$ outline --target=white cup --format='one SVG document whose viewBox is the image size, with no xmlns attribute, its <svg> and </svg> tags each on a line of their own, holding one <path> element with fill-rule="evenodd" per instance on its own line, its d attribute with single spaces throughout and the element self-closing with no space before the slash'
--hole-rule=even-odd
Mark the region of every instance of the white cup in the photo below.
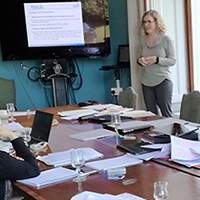
<svg viewBox="0 0 200 200">
<path fill-rule="evenodd" d="M 0 118 L 2 119 L 7 118 L 7 111 L 5 110 L 0 110 Z"/>
</svg>

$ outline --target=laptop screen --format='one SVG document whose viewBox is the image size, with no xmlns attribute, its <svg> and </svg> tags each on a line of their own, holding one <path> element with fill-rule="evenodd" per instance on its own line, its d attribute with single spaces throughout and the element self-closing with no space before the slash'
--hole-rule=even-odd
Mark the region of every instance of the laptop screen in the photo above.
<svg viewBox="0 0 200 200">
<path fill-rule="evenodd" d="M 40 141 L 44 141 L 48 142 L 50 132 L 53 118 L 53 114 L 44 112 L 42 111 L 36 110 L 36 111 L 32 127 L 31 136 L 34 139 Z"/>
</svg>

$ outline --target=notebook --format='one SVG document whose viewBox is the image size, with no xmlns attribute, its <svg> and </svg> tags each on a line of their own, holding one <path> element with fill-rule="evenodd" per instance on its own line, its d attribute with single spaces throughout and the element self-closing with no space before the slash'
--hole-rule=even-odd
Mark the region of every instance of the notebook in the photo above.
<svg viewBox="0 0 200 200">
<path fill-rule="evenodd" d="M 31 134 L 31 142 L 30 140 L 29 144 L 37 143 L 43 141 L 49 142 L 48 141 L 50 132 L 52 124 L 53 116 L 53 114 L 37 110 L 36 111 L 32 127 Z"/>
</svg>

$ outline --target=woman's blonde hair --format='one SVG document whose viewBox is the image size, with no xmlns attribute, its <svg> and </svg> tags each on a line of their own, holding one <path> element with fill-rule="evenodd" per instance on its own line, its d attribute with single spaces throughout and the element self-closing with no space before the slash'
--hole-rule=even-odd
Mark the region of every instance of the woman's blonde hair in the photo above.
<svg viewBox="0 0 200 200">
<path fill-rule="evenodd" d="M 142 29 L 144 34 L 147 35 L 146 31 L 144 29 L 143 25 L 144 17 L 148 15 L 149 15 L 154 18 L 155 22 L 157 25 L 158 32 L 161 34 L 166 32 L 166 27 L 163 20 L 161 15 L 155 10 L 149 10 L 145 12 L 142 17 L 141 24 Z"/>
</svg>

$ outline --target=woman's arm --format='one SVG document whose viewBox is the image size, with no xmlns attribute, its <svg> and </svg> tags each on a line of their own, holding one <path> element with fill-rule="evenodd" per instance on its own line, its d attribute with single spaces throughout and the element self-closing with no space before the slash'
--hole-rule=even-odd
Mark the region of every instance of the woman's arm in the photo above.
<svg viewBox="0 0 200 200">
<path fill-rule="evenodd" d="M 10 139 L 17 156 L 23 158 L 24 160 L 25 161 L 14 158 L 7 153 L 2 151 L 0 151 L 0 179 L 5 180 L 13 180 L 29 178 L 37 176 L 40 174 L 40 171 L 37 163 L 34 157 L 30 151 L 25 144 L 22 138 L 18 138 L 14 133 L 8 130 L 1 127 L 0 128 L 0 136 L 8 137 Z"/>
<path fill-rule="evenodd" d="M 166 57 L 159 57 L 159 61 L 158 65 L 159 64 L 162 66 L 172 66 L 176 64 L 175 49 L 173 41 L 172 41 L 169 37 L 165 43 L 165 46 L 164 46 L 166 53 Z"/>
</svg>

